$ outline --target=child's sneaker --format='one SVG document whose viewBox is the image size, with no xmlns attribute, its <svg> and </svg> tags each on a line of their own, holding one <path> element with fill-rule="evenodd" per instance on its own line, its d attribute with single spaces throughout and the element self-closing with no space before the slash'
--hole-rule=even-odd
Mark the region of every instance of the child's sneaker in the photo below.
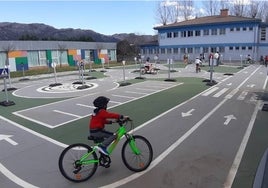
<svg viewBox="0 0 268 188">
<path fill-rule="evenodd" d="M 102 146 L 98 146 L 99 151 L 105 155 L 109 155 L 108 150 L 107 152 L 106 147 Z"/>
</svg>

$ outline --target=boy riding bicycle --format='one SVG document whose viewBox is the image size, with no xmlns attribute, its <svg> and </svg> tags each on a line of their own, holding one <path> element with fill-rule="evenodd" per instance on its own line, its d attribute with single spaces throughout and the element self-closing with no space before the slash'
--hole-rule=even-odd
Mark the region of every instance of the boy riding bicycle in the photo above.
<svg viewBox="0 0 268 188">
<path fill-rule="evenodd" d="M 104 96 L 98 96 L 93 102 L 94 106 L 96 107 L 93 112 L 95 112 L 91 115 L 90 124 L 89 122 L 90 135 L 96 138 L 104 138 L 104 140 L 99 147 L 100 152 L 106 155 L 110 155 L 109 154 L 106 149 L 112 142 L 116 139 L 117 135 L 104 129 L 106 124 L 111 124 L 114 122 L 110 120 L 112 119 L 119 120 L 123 120 L 128 118 L 128 116 L 124 116 L 117 113 L 108 112 L 106 109 L 107 109 L 107 105 L 110 99 Z"/>
</svg>

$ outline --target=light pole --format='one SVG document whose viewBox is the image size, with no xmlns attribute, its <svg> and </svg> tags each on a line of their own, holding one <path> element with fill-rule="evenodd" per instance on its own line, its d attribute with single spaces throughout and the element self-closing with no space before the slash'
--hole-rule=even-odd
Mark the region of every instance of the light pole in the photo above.
<svg viewBox="0 0 268 188">
<path fill-rule="evenodd" d="M 241 68 L 243 68 L 242 58 L 242 54 L 240 54 L 241 64 Z"/>
</svg>

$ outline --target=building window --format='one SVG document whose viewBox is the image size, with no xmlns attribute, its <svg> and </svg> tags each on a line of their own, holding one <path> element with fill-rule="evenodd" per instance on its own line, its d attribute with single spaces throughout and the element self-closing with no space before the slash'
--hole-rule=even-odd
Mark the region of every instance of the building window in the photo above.
<svg viewBox="0 0 268 188">
<path fill-rule="evenodd" d="M 178 37 L 178 32 L 173 32 L 173 37 L 176 38 Z"/>
<path fill-rule="evenodd" d="M 198 53 L 199 55 L 200 51 L 200 47 L 195 47 L 195 53 Z"/>
<path fill-rule="evenodd" d="M 211 31 L 211 35 L 217 35 L 217 29 L 212 29 Z"/>
<path fill-rule="evenodd" d="M 167 54 L 171 54 L 172 53 L 172 49 L 171 48 L 167 48 Z"/>
<path fill-rule="evenodd" d="M 211 47 L 211 52 L 213 53 L 217 52 L 217 51 L 216 47 Z"/>
<path fill-rule="evenodd" d="M 240 31 L 240 27 L 238 27 L 237 26 L 236 31 Z"/>
<path fill-rule="evenodd" d="M 209 35 L 209 29 L 207 29 L 203 31 L 203 35 Z"/>
<path fill-rule="evenodd" d="M 160 35 L 160 39 L 165 39 L 166 37 L 165 33 L 161 33 Z"/>
<path fill-rule="evenodd" d="M 240 49 L 238 45 L 237 47 L 236 45 L 235 50 L 239 50 Z"/>
<path fill-rule="evenodd" d="M 233 47 L 231 46 L 230 45 L 229 50 L 233 50 Z"/>
<path fill-rule="evenodd" d="M 246 31 L 248 29 L 245 27 L 243 27 L 243 31 Z"/>
<path fill-rule="evenodd" d="M 165 48 L 161 48 L 161 54 L 165 54 Z"/>
<path fill-rule="evenodd" d="M 224 46 L 220 46 L 219 48 L 219 52 L 222 53 L 226 52 L 225 51 L 225 47 Z"/>
<path fill-rule="evenodd" d="M 249 27 L 249 31 L 253 31 L 253 27 Z"/>
<path fill-rule="evenodd" d="M 226 33 L 226 32 L 225 28 L 221 28 L 219 31 L 220 36 L 221 35 L 225 35 Z"/>
<path fill-rule="evenodd" d="M 246 47 L 244 46 L 241 47 L 242 50 L 246 50 Z"/>
<path fill-rule="evenodd" d="M 259 40 L 264 41 L 266 40 L 266 28 L 265 27 L 261 27 L 261 39 Z"/>
<path fill-rule="evenodd" d="M 193 53 L 193 48 L 187 48 L 187 52 L 189 53 Z"/>
<path fill-rule="evenodd" d="M 252 50 L 252 46 L 250 46 L 249 45 L 248 50 Z"/>
<path fill-rule="evenodd" d="M 167 38 L 172 38 L 172 32 L 168 32 L 167 34 Z"/>
<path fill-rule="evenodd" d="M 234 30 L 234 28 L 230 28 L 230 31 L 233 32 Z"/>
<path fill-rule="evenodd" d="M 201 31 L 200 30 L 196 30 L 195 32 L 195 36 L 201 36 Z"/>
<path fill-rule="evenodd" d="M 184 54 L 186 53 L 186 49 L 185 48 L 181 48 L 180 51 L 183 55 Z"/>
<path fill-rule="evenodd" d="M 209 48 L 208 47 L 204 47 L 203 49 L 203 53 L 209 53 Z"/>
<path fill-rule="evenodd" d="M 185 31 L 181 31 L 181 37 L 186 37 L 187 36 L 187 32 Z"/>
<path fill-rule="evenodd" d="M 194 36 L 193 35 L 193 31 L 188 31 L 188 37 Z"/>
<path fill-rule="evenodd" d="M 178 54 L 178 48 L 173 48 L 173 52 L 174 54 Z"/>
</svg>

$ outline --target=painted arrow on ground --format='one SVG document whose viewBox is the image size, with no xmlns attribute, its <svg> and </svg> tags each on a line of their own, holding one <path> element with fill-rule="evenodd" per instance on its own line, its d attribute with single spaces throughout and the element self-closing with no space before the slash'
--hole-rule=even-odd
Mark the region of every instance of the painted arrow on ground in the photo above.
<svg viewBox="0 0 268 188">
<path fill-rule="evenodd" d="M 0 135 L 0 141 L 3 140 L 7 141 L 8 142 L 13 145 L 17 145 L 19 144 L 11 139 L 9 138 L 13 136 L 14 135 Z"/>
<path fill-rule="evenodd" d="M 185 117 L 193 115 L 191 113 L 196 109 L 192 109 L 187 112 L 186 113 L 184 112 L 181 113 L 182 117 Z"/>
<path fill-rule="evenodd" d="M 231 120 L 236 120 L 236 117 L 233 115 L 228 115 L 223 117 L 226 118 L 225 123 L 224 121 L 224 125 L 228 125 Z"/>
</svg>

